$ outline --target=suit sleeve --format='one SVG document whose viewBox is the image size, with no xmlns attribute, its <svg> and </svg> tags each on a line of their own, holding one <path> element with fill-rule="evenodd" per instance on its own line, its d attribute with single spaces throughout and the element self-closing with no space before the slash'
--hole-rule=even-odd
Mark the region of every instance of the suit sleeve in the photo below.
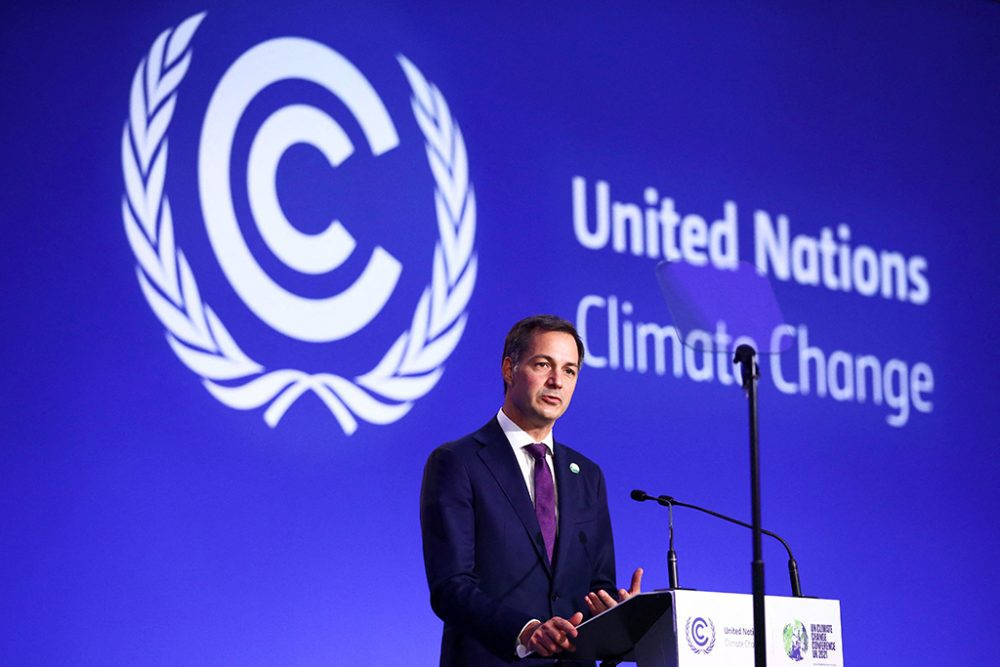
<svg viewBox="0 0 1000 667">
<path fill-rule="evenodd" d="M 482 590 L 475 570 L 476 546 L 475 494 L 468 472 L 460 458 L 448 449 L 440 448 L 432 453 L 425 468 L 420 499 L 420 513 L 425 567 L 431 595 L 431 605 L 436 614 L 447 623 L 472 636 L 498 654 L 513 657 L 518 633 L 532 617 L 498 602 Z"/>
</svg>

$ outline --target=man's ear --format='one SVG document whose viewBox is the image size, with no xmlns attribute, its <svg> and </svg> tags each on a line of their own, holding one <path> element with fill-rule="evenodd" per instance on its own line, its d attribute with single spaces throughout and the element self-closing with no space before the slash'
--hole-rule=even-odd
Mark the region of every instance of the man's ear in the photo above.
<svg viewBox="0 0 1000 667">
<path fill-rule="evenodd" d="M 514 364 L 510 356 L 503 358 L 502 365 L 502 377 L 504 381 L 508 386 L 512 383 L 513 371 Z"/>
</svg>

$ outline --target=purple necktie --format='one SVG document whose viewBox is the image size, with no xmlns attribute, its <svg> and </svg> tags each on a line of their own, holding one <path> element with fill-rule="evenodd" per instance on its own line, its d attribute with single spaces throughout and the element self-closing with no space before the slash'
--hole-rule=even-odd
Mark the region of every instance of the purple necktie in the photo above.
<svg viewBox="0 0 1000 667">
<path fill-rule="evenodd" d="M 535 511 L 542 534 L 549 562 L 552 563 L 554 545 L 556 535 L 555 493 L 552 475 L 546 459 L 547 445 L 543 443 L 535 443 L 524 447 L 535 460 L 534 471 L 534 489 Z"/>
</svg>

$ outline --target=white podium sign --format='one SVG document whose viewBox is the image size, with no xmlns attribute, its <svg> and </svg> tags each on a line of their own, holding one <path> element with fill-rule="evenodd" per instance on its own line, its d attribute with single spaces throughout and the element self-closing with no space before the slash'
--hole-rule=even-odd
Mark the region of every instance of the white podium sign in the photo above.
<svg viewBox="0 0 1000 667">
<path fill-rule="evenodd" d="M 752 595 L 678 590 L 672 592 L 673 606 L 672 614 L 665 614 L 636 647 L 636 660 L 639 665 L 664 665 L 672 667 L 754 667 L 754 639 Z M 840 605 L 837 600 L 765 596 L 767 667 L 842 667 L 843 663 Z"/>
<path fill-rule="evenodd" d="M 607 661 L 609 665 L 632 660 L 640 667 L 754 667 L 755 648 L 752 595 L 682 590 L 642 592 L 582 623 L 578 628 L 575 659 Z M 842 630 L 839 600 L 765 596 L 767 667 L 843 667 Z"/>
</svg>

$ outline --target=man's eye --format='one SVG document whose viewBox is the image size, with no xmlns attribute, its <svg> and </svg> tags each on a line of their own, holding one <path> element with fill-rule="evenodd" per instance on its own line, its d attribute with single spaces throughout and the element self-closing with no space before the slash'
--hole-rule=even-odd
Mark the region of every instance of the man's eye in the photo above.
<svg viewBox="0 0 1000 667">
<path fill-rule="evenodd" d="M 564 372 L 569 375 L 571 376 L 575 376 L 577 372 L 576 371 L 575 369 L 568 369 Z"/>
</svg>

